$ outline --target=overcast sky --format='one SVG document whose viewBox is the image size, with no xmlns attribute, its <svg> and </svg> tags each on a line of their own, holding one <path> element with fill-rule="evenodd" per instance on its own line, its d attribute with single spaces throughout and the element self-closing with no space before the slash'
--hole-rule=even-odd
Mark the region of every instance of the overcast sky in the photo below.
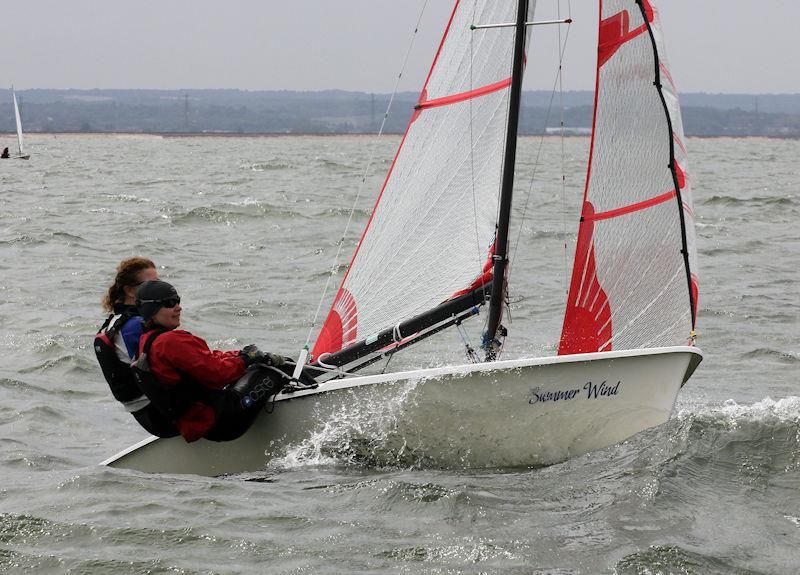
<svg viewBox="0 0 800 575">
<path fill-rule="evenodd" d="M 158 0 L 117 1 L 111 0 L 10 0 L 3 3 L 3 30 L 0 51 L 0 86 L 15 84 L 18 89 L 43 88 L 232 88 L 252 90 L 308 90 L 339 89 L 378 92 L 391 92 L 425 0 Z M 682 92 L 800 93 L 800 60 L 797 39 L 800 22 L 800 0 L 659 0 L 670 63 L 678 87 Z M 570 0 L 573 19 L 564 74 L 564 89 L 593 89 L 598 0 Z M 400 90 L 419 91 L 454 0 L 427 0 L 424 17 Z M 551 26 L 533 38 L 534 55 L 529 64 L 525 89 L 551 89 L 554 70 L 555 29 Z M 538 0 L 537 19 L 553 16 L 556 0 Z M 562 12 L 566 12 L 568 1 L 561 0 Z"/>
</svg>

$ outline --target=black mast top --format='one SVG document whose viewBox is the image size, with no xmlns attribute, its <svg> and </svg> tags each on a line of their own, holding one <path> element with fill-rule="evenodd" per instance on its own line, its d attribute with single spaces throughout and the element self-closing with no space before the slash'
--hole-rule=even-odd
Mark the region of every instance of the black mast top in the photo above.
<svg viewBox="0 0 800 575">
<path fill-rule="evenodd" d="M 506 275 L 508 260 L 508 237 L 514 178 L 518 126 L 525 53 L 526 20 L 528 11 L 528 0 L 519 0 L 515 32 L 515 40 L 509 109 L 499 211 L 497 226 L 493 272 L 493 287 L 489 307 L 489 317 L 486 331 L 483 340 L 483 347 L 486 353 L 486 360 L 491 361 L 495 359 L 499 346 L 494 343 L 500 325 L 503 303 L 506 297 Z"/>
</svg>

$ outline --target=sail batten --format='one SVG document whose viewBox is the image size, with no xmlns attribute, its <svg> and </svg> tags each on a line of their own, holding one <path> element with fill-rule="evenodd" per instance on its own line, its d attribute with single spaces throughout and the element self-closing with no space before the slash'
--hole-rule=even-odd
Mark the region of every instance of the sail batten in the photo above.
<svg viewBox="0 0 800 575">
<path fill-rule="evenodd" d="M 417 110 L 422 110 L 452 104 L 493 93 L 499 90 L 509 88 L 511 84 L 511 78 L 509 77 L 496 83 L 453 95 L 440 97 L 432 100 L 425 100 L 420 102 L 416 107 Z"/>
<path fill-rule="evenodd" d="M 618 217 L 651 207 L 672 199 L 676 197 L 676 190 L 674 190 L 658 196 L 619 208 L 585 216 L 585 217 L 594 221 Z"/>
</svg>

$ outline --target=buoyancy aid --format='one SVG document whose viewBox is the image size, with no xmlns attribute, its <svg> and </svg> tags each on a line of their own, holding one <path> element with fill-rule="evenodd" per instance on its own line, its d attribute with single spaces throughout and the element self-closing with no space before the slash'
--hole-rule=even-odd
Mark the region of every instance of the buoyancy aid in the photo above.
<svg viewBox="0 0 800 575">
<path fill-rule="evenodd" d="M 209 388 L 196 381 L 187 373 L 177 370 L 180 380 L 176 383 L 166 384 L 159 381 L 152 370 L 148 356 L 155 339 L 170 330 L 158 329 L 147 334 L 140 354 L 130 366 L 139 386 L 162 416 L 172 422 L 188 443 L 203 437 L 215 441 L 227 441 L 238 438 L 248 429 L 267 400 L 282 389 L 289 376 L 275 368 L 263 366 L 251 366 L 239 380 L 219 389 Z"/>
<path fill-rule="evenodd" d="M 160 437 L 172 437 L 179 434 L 173 424 L 162 416 L 139 387 L 130 368 L 130 364 L 121 360 L 118 354 L 115 339 L 129 320 L 138 315 L 135 307 L 129 306 L 117 305 L 112 313 L 103 324 L 95 337 L 94 348 L 104 376 L 113 395 L 147 432 Z M 112 324 L 113 318 L 120 315 L 118 320 Z"/>
<path fill-rule="evenodd" d="M 156 338 L 169 330 L 158 329 L 146 335 L 147 339 L 141 353 L 131 364 L 131 370 L 139 388 L 165 417 L 171 421 L 177 421 L 193 406 L 198 402 L 213 405 L 213 395 L 219 391 L 208 389 L 196 383 L 186 374 L 180 372 L 180 381 L 173 385 L 166 385 L 160 382 L 151 371 L 148 356 L 151 347 Z"/>
<path fill-rule="evenodd" d="M 129 320 L 137 315 L 136 308 L 132 306 L 115 306 L 114 312 L 106 320 L 97 333 L 94 340 L 94 349 L 105 378 L 115 399 L 124 405 L 127 411 L 135 411 L 147 405 L 146 398 L 134 379 L 129 363 L 122 361 L 117 354 L 115 339 L 116 335 Z M 119 319 L 112 324 L 112 319 L 120 314 Z"/>
</svg>

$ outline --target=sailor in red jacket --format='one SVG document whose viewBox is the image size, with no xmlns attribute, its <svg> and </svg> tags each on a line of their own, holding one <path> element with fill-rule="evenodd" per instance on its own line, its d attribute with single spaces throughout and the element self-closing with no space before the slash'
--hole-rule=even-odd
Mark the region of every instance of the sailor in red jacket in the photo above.
<svg viewBox="0 0 800 575">
<path fill-rule="evenodd" d="M 283 372 L 273 368 L 284 364 L 282 356 L 262 352 L 252 345 L 236 351 L 210 350 L 205 340 L 179 329 L 181 315 L 180 298 L 172 285 L 159 279 L 143 283 L 137 291 L 136 305 L 144 321 L 144 332 L 139 343 L 139 356 L 133 365 L 137 381 L 145 394 L 174 423 L 187 442 L 203 438 L 219 441 L 235 439 L 247 430 L 268 398 L 281 390 Z"/>
</svg>

